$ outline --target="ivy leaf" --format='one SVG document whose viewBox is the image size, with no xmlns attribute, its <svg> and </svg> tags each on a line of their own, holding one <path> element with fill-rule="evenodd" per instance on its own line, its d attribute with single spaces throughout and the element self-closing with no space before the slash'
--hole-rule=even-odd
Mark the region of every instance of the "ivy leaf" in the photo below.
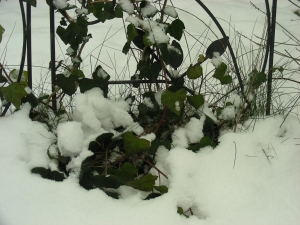
<svg viewBox="0 0 300 225">
<path fill-rule="evenodd" d="M 181 110 L 183 109 L 185 98 L 186 100 L 186 95 L 187 93 L 185 89 L 181 89 L 175 92 L 175 93 L 168 90 L 167 90 L 163 92 L 161 97 L 161 101 L 164 106 L 166 106 L 174 113 L 178 116 L 180 116 Z"/>
<path fill-rule="evenodd" d="M 256 89 L 260 87 L 259 86 L 267 80 L 266 75 L 266 74 L 262 72 L 257 72 L 259 71 L 255 70 L 250 73 L 250 80 L 252 83 L 252 88 Z"/>
<path fill-rule="evenodd" d="M 128 181 L 133 180 L 137 174 L 138 170 L 137 168 L 136 168 L 131 164 L 127 162 L 125 162 L 120 169 L 121 170 L 115 169 L 111 169 L 113 168 L 108 169 L 108 172 L 112 175 L 116 176 L 121 179 L 121 180 L 125 182 Z"/>
<path fill-rule="evenodd" d="M 0 44 L 2 40 L 2 36 L 5 31 L 5 30 L 0 24 Z"/>
<path fill-rule="evenodd" d="M 211 137 L 205 136 L 201 138 L 199 143 L 199 147 L 202 148 L 209 146 L 214 147 L 212 148 L 216 147 L 216 144 L 209 138 Z"/>
<path fill-rule="evenodd" d="M 149 63 L 143 60 L 142 60 L 138 63 L 137 68 L 140 72 L 140 78 L 147 78 L 152 81 L 156 81 L 158 77 L 160 72 L 162 69 L 161 63 L 160 63 L 156 61 L 153 63 Z"/>
<path fill-rule="evenodd" d="M 167 187 L 163 185 L 161 186 L 154 186 L 154 189 L 158 191 L 162 194 L 168 193 L 168 187 Z"/>
<path fill-rule="evenodd" d="M 20 102 L 24 103 L 29 102 L 32 108 L 34 108 L 38 105 L 39 101 L 38 100 L 34 95 L 35 94 L 32 93 L 28 94 L 20 100 L 22 101 Z"/>
<path fill-rule="evenodd" d="M 127 41 L 124 46 L 122 50 L 122 54 L 123 52 L 126 56 L 127 55 L 130 49 L 130 43 L 132 42 L 128 41 Z"/>
<path fill-rule="evenodd" d="M 227 65 L 226 64 L 222 62 L 216 69 L 214 73 L 213 77 L 219 80 L 220 80 L 221 84 L 223 85 L 228 84 L 232 82 L 232 77 L 229 75 L 225 75 L 226 69 L 227 69 Z"/>
<path fill-rule="evenodd" d="M 187 96 L 187 99 L 190 105 L 191 105 L 196 109 L 197 109 L 204 104 L 204 98 L 200 93 L 199 95 L 191 96 Z"/>
<path fill-rule="evenodd" d="M 179 41 L 180 41 L 181 37 L 182 37 L 183 31 L 185 28 L 184 23 L 179 19 L 174 20 L 168 27 L 167 26 L 166 32 L 170 34 L 173 37 Z"/>
<path fill-rule="evenodd" d="M 123 135 L 124 147 L 125 153 L 126 151 L 127 156 L 131 156 L 136 154 L 138 153 L 145 152 L 149 149 L 150 145 L 150 143 L 148 140 L 144 139 L 140 139 L 138 138 L 130 132 L 125 132 Z"/>
<path fill-rule="evenodd" d="M 146 174 L 140 178 L 132 181 L 127 182 L 128 186 L 130 186 L 136 189 L 143 191 L 148 192 L 153 190 L 155 183 L 155 181 L 157 178 L 158 177 L 151 174 Z"/>
<path fill-rule="evenodd" d="M 193 66 L 191 64 L 187 71 L 187 77 L 190 79 L 196 79 L 203 75 L 203 71 L 201 66 L 200 65 L 198 66 Z"/>
<path fill-rule="evenodd" d="M 28 72 L 23 70 L 20 81 L 20 84 L 24 86 L 27 86 L 28 82 Z M 19 74 L 19 70 L 15 69 L 14 69 L 9 73 L 9 77 L 14 81 L 17 81 Z"/>
<path fill-rule="evenodd" d="M 43 178 L 52 180 L 57 181 L 63 181 L 64 179 L 64 174 L 57 171 L 52 171 L 49 169 L 48 169 L 41 167 L 36 167 L 32 169 L 31 172 L 37 174 L 41 175 Z"/>
<path fill-rule="evenodd" d="M 187 218 L 189 218 L 189 216 L 185 215 L 182 207 L 177 207 L 177 213 L 180 215 L 182 215 L 186 217 Z"/>
<path fill-rule="evenodd" d="M 149 46 L 151 46 L 155 43 L 152 43 L 148 37 L 151 35 L 149 33 L 145 33 L 147 34 L 143 35 L 143 41 L 144 45 Z"/>
<path fill-rule="evenodd" d="M 161 57 L 166 64 L 167 65 L 171 64 L 170 65 L 171 67 L 176 69 L 182 64 L 183 60 L 183 51 L 179 43 L 174 40 L 173 41 L 170 47 L 167 46 L 169 45 L 164 43 L 162 44 L 158 44 L 158 46 L 161 52 Z"/>
<path fill-rule="evenodd" d="M 115 8 L 115 16 L 118 18 L 122 18 L 123 16 L 123 11 L 120 5 L 117 5 Z"/>
<path fill-rule="evenodd" d="M 20 109 L 21 101 L 21 99 L 27 95 L 26 91 L 24 86 L 16 82 L 14 82 L 12 83 L 6 87 L 1 87 L 0 90 L 6 100 L 6 101 L 10 102 L 18 109 Z"/>
<path fill-rule="evenodd" d="M 60 39 L 65 43 L 66 46 L 69 42 L 68 37 L 67 38 L 67 33 L 66 29 L 61 26 L 58 26 L 56 30 L 57 35 L 61 38 Z"/>
<path fill-rule="evenodd" d="M 78 82 L 78 78 L 76 76 L 72 75 L 71 75 L 68 77 L 67 77 L 63 74 L 58 74 L 56 77 L 56 82 L 57 86 L 59 86 L 63 91 L 65 93 L 70 96 L 72 96 L 76 91 L 76 82 Z"/>
<path fill-rule="evenodd" d="M 107 177 L 103 175 L 97 175 L 93 177 L 92 178 L 93 184 L 98 188 L 112 188 L 116 189 L 125 184 L 117 177 L 112 175 Z"/>
<path fill-rule="evenodd" d="M 127 31 L 128 41 L 133 41 L 135 37 L 139 36 L 138 35 L 138 33 L 134 25 L 133 24 L 129 24 L 127 27 Z"/>
</svg>

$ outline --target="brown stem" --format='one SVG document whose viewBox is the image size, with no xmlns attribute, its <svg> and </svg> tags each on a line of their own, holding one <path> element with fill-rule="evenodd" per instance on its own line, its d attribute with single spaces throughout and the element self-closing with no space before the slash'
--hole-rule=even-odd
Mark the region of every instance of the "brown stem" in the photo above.
<svg viewBox="0 0 300 225">
<path fill-rule="evenodd" d="M 141 159 L 147 163 L 152 167 L 158 171 L 158 173 L 163 175 L 164 177 L 168 179 L 167 175 L 165 174 L 154 165 L 150 162 L 147 160 L 143 158 L 139 157 Z"/>
<path fill-rule="evenodd" d="M 0 67 L 1 67 L 5 74 L 7 79 L 12 83 L 13 83 L 13 82 L 7 73 L 5 69 L 1 63 L 0 62 Z"/>
<path fill-rule="evenodd" d="M 166 114 L 167 107 L 165 105 L 163 113 L 158 125 L 155 130 L 154 133 L 155 134 L 156 134 L 160 127 L 161 126 Z"/>
</svg>

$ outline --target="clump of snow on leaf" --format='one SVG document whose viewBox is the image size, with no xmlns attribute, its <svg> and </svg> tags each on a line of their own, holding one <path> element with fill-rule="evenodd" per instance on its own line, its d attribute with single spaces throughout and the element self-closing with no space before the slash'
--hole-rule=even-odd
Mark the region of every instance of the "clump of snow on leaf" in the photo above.
<svg viewBox="0 0 300 225">
<path fill-rule="evenodd" d="M 146 3 L 146 6 L 142 8 L 141 9 L 141 13 L 142 17 L 151 17 L 155 15 L 158 11 L 158 9 L 149 3 Z"/>
<path fill-rule="evenodd" d="M 219 52 L 214 52 L 213 54 L 213 58 L 211 59 L 211 63 L 217 68 L 223 61 L 222 60 Z"/>
<path fill-rule="evenodd" d="M 236 112 L 235 107 L 236 106 L 230 105 L 232 106 L 228 106 L 223 109 L 221 114 L 219 115 L 219 119 L 228 120 L 233 120 L 235 117 Z"/>
<path fill-rule="evenodd" d="M 97 76 L 102 78 L 105 79 L 109 76 L 106 71 L 102 68 L 100 68 L 99 70 L 98 68 L 97 75 Z"/>
<path fill-rule="evenodd" d="M 83 130 L 81 128 L 81 123 L 73 121 L 72 122 L 60 123 L 57 128 L 58 142 L 58 146 L 63 156 L 70 156 L 70 157 L 78 155 L 82 151 L 84 136 Z"/>
<path fill-rule="evenodd" d="M 154 105 L 149 97 L 145 97 L 143 103 L 149 108 L 154 108 Z"/>
<path fill-rule="evenodd" d="M 132 3 L 128 0 L 119 0 L 119 3 L 123 11 L 127 12 L 129 14 L 133 14 L 134 12 L 134 7 Z"/>
<path fill-rule="evenodd" d="M 81 122 L 87 128 L 92 130 L 90 131 L 98 132 L 102 131 L 103 132 L 111 131 L 116 128 L 121 126 L 130 129 L 134 132 L 139 135 L 143 130 L 140 126 L 135 124 L 132 118 L 129 114 L 128 111 L 130 107 L 128 103 L 123 100 L 115 101 L 104 98 L 103 93 L 99 88 L 94 88 L 82 94 L 77 94 L 74 98 L 75 107 L 73 116 L 75 121 Z"/>
<path fill-rule="evenodd" d="M 205 118 L 205 116 L 201 116 L 200 120 L 195 118 L 191 118 L 189 122 L 186 124 L 184 128 L 180 128 L 174 131 L 172 135 L 172 147 L 180 147 L 187 148 L 189 144 L 196 143 L 198 143 L 200 140 L 204 135 L 202 131 L 203 126 Z"/>
<path fill-rule="evenodd" d="M 67 7 L 68 5 L 67 1 L 65 0 L 54 0 L 53 3 L 54 6 L 58 9 L 63 9 Z"/>
<path fill-rule="evenodd" d="M 166 6 L 163 11 L 165 14 L 174 18 L 177 18 L 178 16 L 178 15 L 174 7 L 172 6 Z"/>
<path fill-rule="evenodd" d="M 231 95 L 227 101 L 227 102 L 231 102 L 234 106 L 239 107 L 241 103 L 241 99 L 239 95 L 235 94 L 234 94 L 232 95 Z"/>
<path fill-rule="evenodd" d="M 77 15 L 82 15 L 83 14 L 87 15 L 88 13 L 88 9 L 82 8 L 84 9 L 76 9 L 75 11 Z"/>
</svg>

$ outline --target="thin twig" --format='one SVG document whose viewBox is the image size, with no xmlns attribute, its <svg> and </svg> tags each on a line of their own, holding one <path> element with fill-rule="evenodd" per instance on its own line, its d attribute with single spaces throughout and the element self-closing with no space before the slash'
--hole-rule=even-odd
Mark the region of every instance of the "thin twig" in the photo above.
<svg viewBox="0 0 300 225">
<path fill-rule="evenodd" d="M 235 144 L 235 156 L 234 161 L 233 170 L 235 168 L 236 158 L 237 153 L 236 142 L 232 142 Z"/>
</svg>

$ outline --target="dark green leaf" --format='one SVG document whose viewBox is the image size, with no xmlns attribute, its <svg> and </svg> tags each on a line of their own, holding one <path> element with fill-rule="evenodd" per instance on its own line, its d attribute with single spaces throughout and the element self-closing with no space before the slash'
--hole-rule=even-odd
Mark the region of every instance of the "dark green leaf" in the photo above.
<svg viewBox="0 0 300 225">
<path fill-rule="evenodd" d="M 222 62 L 216 69 L 214 73 L 213 77 L 219 80 L 220 80 L 220 81 L 222 85 L 228 84 L 232 82 L 232 77 L 229 75 L 225 75 L 227 67 L 227 65 L 226 64 Z"/>
<path fill-rule="evenodd" d="M 119 199 L 119 194 L 118 193 L 105 190 L 104 192 L 110 197 L 114 198 L 115 199 Z"/>
<path fill-rule="evenodd" d="M 138 33 L 134 25 L 133 24 L 129 24 L 127 27 L 127 32 L 128 40 L 129 42 L 134 40 L 134 38 L 138 36 Z"/>
<path fill-rule="evenodd" d="M 141 103 L 138 105 L 139 117 L 141 117 L 145 116 L 148 110 L 147 106 L 143 103 Z"/>
<path fill-rule="evenodd" d="M 43 178 L 52 180 L 57 181 L 63 181 L 64 179 L 64 174 L 57 171 L 52 171 L 49 169 L 48 169 L 41 167 L 36 167 L 32 169 L 31 172 L 37 174 L 41 175 Z"/>
<path fill-rule="evenodd" d="M 203 137 L 202 137 L 199 143 L 200 148 L 203 148 L 209 146 L 214 147 L 212 148 L 216 147 L 216 144 L 209 138 L 211 137 L 205 136 Z"/>
<path fill-rule="evenodd" d="M 158 44 L 161 54 L 161 57 L 166 64 L 169 65 L 169 63 L 171 67 L 176 69 L 182 64 L 183 58 L 183 52 L 181 47 L 179 43 L 174 40 L 173 41 L 170 47 L 169 45 L 164 43 L 162 44 Z"/>
<path fill-rule="evenodd" d="M 66 45 L 69 43 L 69 40 L 67 36 L 67 32 L 66 29 L 60 26 L 58 26 L 56 30 L 56 32 L 57 34 Z"/>
<path fill-rule="evenodd" d="M 72 71 L 72 75 L 73 75 L 79 78 L 84 78 L 85 77 L 83 71 L 78 69 L 74 69 L 76 70 Z"/>
<path fill-rule="evenodd" d="M 159 147 L 161 143 L 160 144 L 160 140 L 161 139 L 158 138 L 154 139 L 151 143 L 150 150 L 149 148 L 148 153 L 148 154 L 154 156 L 155 156 L 156 153 L 158 148 L 159 148 Z"/>
<path fill-rule="evenodd" d="M 118 18 L 123 18 L 123 11 L 120 5 L 117 5 L 115 8 L 115 16 Z"/>
<path fill-rule="evenodd" d="M 25 92 L 25 87 L 16 82 L 14 82 L 9 85 L 10 86 L 4 87 L 2 87 L 1 86 L 0 91 L 3 95 L 7 102 L 11 102 L 17 109 L 20 109 L 21 101 L 21 99 L 27 95 L 26 90 Z"/>
<path fill-rule="evenodd" d="M 143 41 L 144 45 L 149 46 L 151 46 L 155 43 L 152 43 L 148 37 L 151 35 L 147 33 L 144 35 L 143 36 Z"/>
<path fill-rule="evenodd" d="M 187 218 L 189 218 L 189 216 L 185 215 L 182 207 L 177 207 L 177 213 L 180 215 L 182 215 L 186 217 Z"/>
<path fill-rule="evenodd" d="M 134 188 L 139 190 L 148 192 L 153 190 L 155 183 L 155 181 L 157 178 L 158 177 L 151 174 L 146 174 L 140 178 L 132 181 L 127 182 L 128 186 L 130 186 Z"/>
<path fill-rule="evenodd" d="M 257 72 L 259 71 L 255 70 L 250 74 L 251 87 L 255 89 L 259 88 L 259 87 L 262 83 L 266 82 L 267 78 L 266 79 L 266 74 L 262 72 Z"/>
<path fill-rule="evenodd" d="M 32 93 L 28 94 L 24 97 L 21 99 L 21 101 L 22 103 L 29 102 L 32 108 L 34 108 L 38 105 L 39 101 L 38 100 L 34 95 L 35 94 Z"/>
<path fill-rule="evenodd" d="M 80 89 L 80 92 L 83 93 L 95 87 L 96 84 L 95 83 L 92 79 L 86 78 L 82 78 L 84 79 L 81 79 L 78 81 Z"/>
<path fill-rule="evenodd" d="M 23 2 L 27 2 L 29 4 L 34 7 L 36 7 L 37 3 L 37 1 L 35 0 L 23 0 Z"/>
<path fill-rule="evenodd" d="M 198 66 L 193 66 L 191 64 L 187 71 L 187 77 L 190 79 L 196 79 L 203 75 L 203 71 L 201 66 L 200 65 Z"/>
<path fill-rule="evenodd" d="M 2 40 L 2 36 L 5 31 L 5 30 L 0 24 L 0 44 Z"/>
<path fill-rule="evenodd" d="M 125 162 L 120 169 L 121 170 L 115 169 L 111 169 L 113 168 L 108 169 L 108 172 L 112 175 L 116 176 L 117 177 L 121 180 L 125 182 L 128 181 L 134 180 L 138 172 L 138 169 L 136 168 L 131 164 L 127 162 Z"/>
<path fill-rule="evenodd" d="M 169 26 L 168 26 L 166 31 L 173 37 L 179 41 L 180 41 L 181 37 L 182 37 L 183 31 L 185 28 L 184 23 L 179 19 L 174 20 Z"/>
<path fill-rule="evenodd" d="M 163 92 L 161 97 L 161 101 L 164 106 L 166 106 L 174 113 L 178 116 L 180 115 L 182 109 L 183 109 L 185 98 L 186 100 L 186 95 L 187 93 L 185 89 L 181 89 L 175 92 L 175 93 L 168 90 L 167 90 Z"/>
<path fill-rule="evenodd" d="M 93 189 L 94 188 L 93 179 L 93 175 L 94 177 L 92 170 L 88 167 L 81 167 L 81 169 L 79 177 L 79 184 L 84 188 L 87 190 Z"/>
<path fill-rule="evenodd" d="M 138 64 L 137 67 L 137 68 L 140 72 L 140 78 L 147 78 L 152 81 L 156 81 L 158 77 L 160 72 L 162 69 L 161 63 L 156 61 L 153 63 L 148 64 L 146 61 L 141 60 Z"/>
<path fill-rule="evenodd" d="M 70 96 L 72 96 L 76 91 L 76 82 L 78 82 L 78 78 L 76 76 L 72 75 L 71 75 L 68 77 L 67 77 L 63 74 L 58 74 L 56 77 L 56 82 L 57 86 L 59 86 L 63 91 L 65 93 Z"/>
<path fill-rule="evenodd" d="M 122 50 L 122 51 L 126 56 L 129 51 L 130 49 L 130 43 L 132 42 L 128 41 L 127 41 L 124 46 Z"/>
<path fill-rule="evenodd" d="M 124 184 L 118 177 L 112 175 L 107 177 L 103 175 L 97 175 L 92 178 L 93 182 L 93 183 L 96 187 L 101 189 L 104 188 L 112 188 L 116 189 L 120 187 L 121 185 L 125 185 Z"/>
<path fill-rule="evenodd" d="M 148 200 L 153 199 L 162 195 L 161 193 L 151 193 L 143 200 Z"/>
<path fill-rule="evenodd" d="M 5 77 L 1 75 L 0 76 L 0 83 L 4 83 L 8 81 L 7 80 L 6 77 Z M 0 69 L 0 71 L 1 71 L 1 70 Z"/>
<path fill-rule="evenodd" d="M 187 99 L 190 105 L 191 105 L 196 109 L 197 109 L 204 104 L 204 98 L 200 93 L 199 95 L 191 96 L 187 96 Z"/>
<path fill-rule="evenodd" d="M 124 148 L 127 155 L 127 156 L 131 156 L 136 154 L 138 153 L 145 152 L 149 149 L 150 145 L 150 143 L 148 140 L 144 139 L 139 139 L 130 132 L 127 132 L 123 134 Z"/>
<path fill-rule="evenodd" d="M 167 187 L 163 185 L 161 186 L 154 186 L 154 188 L 157 192 L 158 191 L 162 194 L 168 193 L 168 187 Z"/>
<path fill-rule="evenodd" d="M 145 32 L 143 30 L 135 28 L 138 35 L 133 39 L 134 46 L 135 45 L 140 49 L 144 49 L 145 45 L 143 41 L 143 37 L 145 34 Z"/>
</svg>

